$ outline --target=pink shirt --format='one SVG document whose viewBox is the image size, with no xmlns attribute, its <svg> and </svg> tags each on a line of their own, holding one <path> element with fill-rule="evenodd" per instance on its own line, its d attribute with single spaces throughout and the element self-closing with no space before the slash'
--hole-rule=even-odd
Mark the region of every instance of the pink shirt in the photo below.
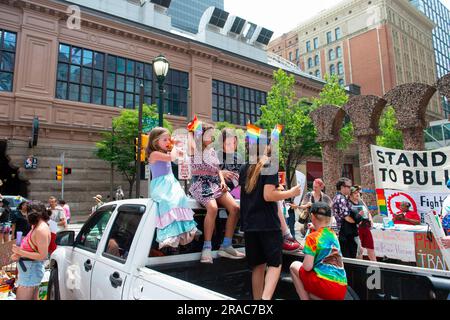
<svg viewBox="0 0 450 320">
<path fill-rule="evenodd" d="M 71 217 L 70 207 L 66 204 L 63 207 L 63 209 L 65 213 L 66 219 L 70 219 Z"/>
</svg>

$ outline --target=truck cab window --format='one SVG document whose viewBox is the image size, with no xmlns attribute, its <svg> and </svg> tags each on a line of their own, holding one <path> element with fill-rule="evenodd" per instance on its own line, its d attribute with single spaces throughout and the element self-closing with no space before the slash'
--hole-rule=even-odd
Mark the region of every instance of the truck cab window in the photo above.
<svg viewBox="0 0 450 320">
<path fill-rule="evenodd" d="M 76 242 L 76 246 L 87 250 L 92 252 L 96 252 L 99 243 L 102 237 L 104 231 L 106 227 L 115 208 L 115 207 L 105 207 L 98 211 L 93 214 L 89 221 L 81 231 L 77 238 Z"/>
<path fill-rule="evenodd" d="M 104 252 L 104 256 L 120 262 L 125 263 L 131 248 L 132 243 L 142 217 L 142 213 L 145 212 L 145 207 L 137 207 L 135 210 L 128 208 L 122 212 L 122 208 L 119 208 L 119 212 L 112 227 Z"/>
</svg>

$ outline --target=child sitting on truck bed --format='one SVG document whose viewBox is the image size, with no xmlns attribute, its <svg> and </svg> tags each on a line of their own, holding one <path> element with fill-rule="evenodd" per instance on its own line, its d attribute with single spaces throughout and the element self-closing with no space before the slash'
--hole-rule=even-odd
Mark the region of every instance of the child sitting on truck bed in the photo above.
<svg viewBox="0 0 450 320">
<path fill-rule="evenodd" d="M 197 225 L 193 218 L 194 212 L 189 208 L 188 199 L 179 183 L 175 178 L 172 172 L 171 162 L 180 156 L 181 151 L 175 147 L 170 152 L 171 142 L 170 132 L 164 128 L 155 128 L 150 133 L 147 151 L 152 176 L 150 197 L 156 202 L 158 207 L 156 220 L 157 236 L 156 240 L 159 244 L 159 248 L 168 247 L 176 248 L 180 245 L 185 245 L 191 242 L 194 238 L 197 231 Z"/>
<path fill-rule="evenodd" d="M 318 202 L 313 204 L 311 210 L 314 229 L 307 237 L 303 251 L 305 255 L 303 263 L 297 261 L 291 264 L 290 269 L 292 278 L 297 292 L 301 300 L 344 300 L 347 289 L 347 280 L 342 259 L 342 255 L 339 242 L 337 237 L 333 230 L 329 227 L 331 219 L 331 209 L 325 202 Z"/>
</svg>

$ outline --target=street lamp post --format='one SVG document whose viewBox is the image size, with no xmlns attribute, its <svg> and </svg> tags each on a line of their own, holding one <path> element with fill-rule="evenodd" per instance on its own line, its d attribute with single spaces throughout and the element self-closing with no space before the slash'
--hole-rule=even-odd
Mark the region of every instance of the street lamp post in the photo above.
<svg viewBox="0 0 450 320">
<path fill-rule="evenodd" d="M 159 89 L 159 127 L 163 127 L 164 100 L 164 83 L 170 67 L 170 64 L 163 54 L 161 54 L 153 60 L 153 69 L 158 81 Z"/>
</svg>

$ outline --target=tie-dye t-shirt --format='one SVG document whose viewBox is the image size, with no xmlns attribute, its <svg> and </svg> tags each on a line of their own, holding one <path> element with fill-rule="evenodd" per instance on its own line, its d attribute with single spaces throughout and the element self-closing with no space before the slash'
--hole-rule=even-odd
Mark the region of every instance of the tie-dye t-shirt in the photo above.
<svg viewBox="0 0 450 320">
<path fill-rule="evenodd" d="M 346 273 L 344 269 L 339 242 L 335 233 L 329 228 L 322 228 L 312 233 L 307 236 L 303 252 L 306 255 L 314 256 L 314 270 L 319 278 L 323 279 L 343 285 L 347 285 Z"/>
</svg>

